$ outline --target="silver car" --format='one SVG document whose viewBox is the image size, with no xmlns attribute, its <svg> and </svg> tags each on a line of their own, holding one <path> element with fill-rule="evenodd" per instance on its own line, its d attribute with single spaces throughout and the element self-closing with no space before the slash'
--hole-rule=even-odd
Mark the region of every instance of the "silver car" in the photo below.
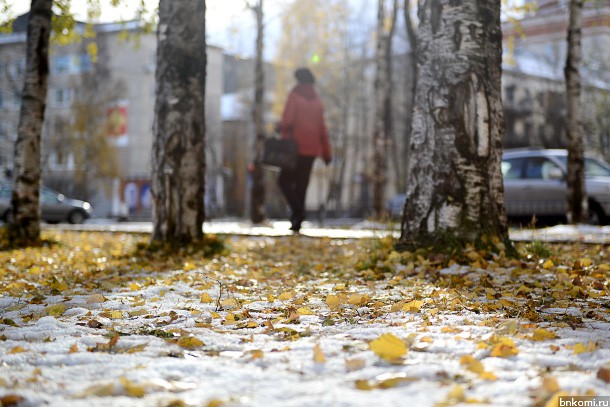
<svg viewBox="0 0 610 407">
<path fill-rule="evenodd" d="M 49 223 L 68 222 L 74 224 L 80 224 L 90 217 L 92 210 L 92 206 L 87 202 L 79 200 L 67 198 L 64 195 L 46 187 L 42 187 L 40 193 L 41 219 Z M 12 186 L 8 185 L 0 186 L 0 217 L 3 221 L 8 222 L 11 215 L 11 204 Z"/>
<path fill-rule="evenodd" d="M 509 217 L 565 217 L 567 210 L 567 186 L 566 182 L 567 150 L 551 149 L 517 149 L 504 151 L 502 162 L 502 170 L 504 181 L 506 211 Z M 610 214 L 610 165 L 602 161 L 589 156 L 585 156 L 585 185 L 588 197 L 589 215 L 589 222 L 593 224 L 604 224 Z"/>
</svg>

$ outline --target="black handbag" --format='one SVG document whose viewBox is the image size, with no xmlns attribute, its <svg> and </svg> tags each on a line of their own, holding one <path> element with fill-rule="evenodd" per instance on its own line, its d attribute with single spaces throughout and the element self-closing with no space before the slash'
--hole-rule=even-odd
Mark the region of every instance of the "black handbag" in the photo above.
<svg viewBox="0 0 610 407">
<path fill-rule="evenodd" d="M 267 138 L 265 142 L 262 160 L 262 164 L 270 166 L 277 167 L 284 169 L 294 169 L 296 165 L 298 153 L 298 145 L 291 139 L 287 139 Z"/>
</svg>

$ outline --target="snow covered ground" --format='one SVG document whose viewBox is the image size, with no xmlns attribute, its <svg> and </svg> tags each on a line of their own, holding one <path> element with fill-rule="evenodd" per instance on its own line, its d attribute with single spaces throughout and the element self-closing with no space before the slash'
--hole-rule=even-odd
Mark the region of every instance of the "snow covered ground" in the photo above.
<svg viewBox="0 0 610 407">
<path fill-rule="evenodd" d="M 193 302 L 193 286 L 182 283 L 138 290 L 118 290 L 101 298 L 89 295 L 54 299 L 68 309 L 60 317 L 45 316 L 30 324 L 2 329 L 0 380 L 3 395 L 16 394 L 25 399 L 24 405 L 85 406 L 159 406 L 180 405 L 275 406 L 431 406 L 443 403 L 475 402 L 479 404 L 528 406 L 534 404 L 534 395 L 564 390 L 568 394 L 610 395 L 610 386 L 596 377 L 598 370 L 610 361 L 610 324 L 589 322 L 585 328 L 573 330 L 568 327 L 556 331 L 558 339 L 541 341 L 527 340 L 527 328 L 511 325 L 514 321 L 494 321 L 494 315 L 463 313 L 431 317 L 427 323 L 421 314 L 392 313 L 371 323 L 370 309 L 360 309 L 353 320 L 325 327 L 323 315 L 299 315 L 299 325 L 277 324 L 271 334 L 256 311 L 275 306 L 268 302 L 253 302 L 247 307 L 258 327 L 248 328 L 226 323 L 227 310 L 214 315 L 215 305 Z M 410 349 L 397 361 L 387 362 L 370 349 L 370 342 L 388 332 L 410 344 Z M 491 357 L 489 349 L 479 344 L 513 328 L 523 334 L 515 343 L 519 353 L 509 357 Z M 481 360 L 485 371 L 494 375 L 487 379 L 459 362 L 465 354 Z M 4 317 L 21 322 L 19 316 L 45 311 L 38 306 L 28 305 L 18 310 L 4 312 Z M 203 343 L 179 346 L 160 336 L 179 337 L 182 330 Z M 574 355 L 574 345 L 595 344 L 594 350 Z M 0 308 L 6 310 L 19 304 L 14 299 L 2 298 Z M 129 314 L 121 323 L 112 323 L 115 312 Z M 117 344 L 111 346 L 110 328 L 119 333 Z M 150 304 L 144 308 L 133 308 L 134 302 Z M 367 386 L 381 389 L 358 390 Z"/>
<path fill-rule="evenodd" d="M 430 406 L 466 404 L 503 406 L 558 405 L 558 394 L 610 396 L 610 332 L 608 296 L 601 296 L 595 319 L 575 303 L 574 308 L 548 309 L 544 312 L 583 318 L 583 324 L 562 323 L 558 324 L 532 323 L 520 316 L 508 318 L 503 314 L 464 307 L 465 300 L 451 290 L 441 290 L 420 280 L 398 279 L 392 281 L 340 284 L 322 274 L 312 280 L 279 280 L 267 286 L 245 264 L 243 269 L 222 270 L 229 266 L 213 262 L 210 269 L 189 267 L 160 275 L 134 275 L 132 283 L 100 292 L 85 291 L 39 299 L 0 295 L 0 396 L 5 404 L 18 401 L 20 406 L 318 406 Z M 474 282 L 485 277 L 486 270 L 454 266 L 440 271 L 441 276 L 470 276 Z M 218 280 L 217 269 L 232 279 L 229 285 Z"/>
</svg>

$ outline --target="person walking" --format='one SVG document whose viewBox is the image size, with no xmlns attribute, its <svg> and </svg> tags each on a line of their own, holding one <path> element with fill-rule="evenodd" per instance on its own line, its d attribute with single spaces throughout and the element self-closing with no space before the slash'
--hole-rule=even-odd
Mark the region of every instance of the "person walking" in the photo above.
<svg viewBox="0 0 610 407">
<path fill-rule="evenodd" d="M 298 146 L 298 155 L 295 169 L 282 169 L 278 179 L 278 184 L 291 210 L 291 230 L 297 234 L 305 217 L 305 198 L 313 164 L 317 156 L 321 157 L 328 166 L 332 159 L 332 153 L 327 130 L 324 119 L 324 110 L 321 102 L 314 87 L 315 77 L 308 68 L 299 68 L 294 72 L 297 83 L 288 96 L 282 117 L 277 127 L 283 139 L 290 138 L 294 140 Z"/>
</svg>

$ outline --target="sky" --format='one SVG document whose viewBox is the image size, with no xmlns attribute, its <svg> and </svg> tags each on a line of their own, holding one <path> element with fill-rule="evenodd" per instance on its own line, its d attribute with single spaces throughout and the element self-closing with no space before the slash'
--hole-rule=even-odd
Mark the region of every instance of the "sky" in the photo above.
<svg viewBox="0 0 610 407">
<path fill-rule="evenodd" d="M 254 0 L 206 0 L 207 11 L 206 28 L 208 43 L 223 48 L 226 53 L 242 57 L 253 57 L 255 53 L 255 34 L 256 30 L 254 15 L 247 7 L 247 3 Z M 275 57 L 275 43 L 281 32 L 281 18 L 284 11 L 284 6 L 291 0 L 265 0 L 265 59 L 269 60 Z M 99 0 L 102 6 L 102 13 L 99 22 L 108 22 L 133 19 L 138 2 L 134 1 L 124 1 L 120 7 L 110 7 L 110 0 Z M 376 5 L 376 0 L 349 0 L 356 11 L 359 19 L 367 19 L 366 25 L 375 23 Z M 6 0 L 12 8 L 12 12 L 17 15 L 27 12 L 31 1 L 21 0 Z M 87 0 L 72 0 L 72 9 L 79 19 L 86 20 Z M 145 0 L 150 10 L 154 11 L 158 4 L 158 0 Z M 522 4 L 523 0 L 509 0 L 509 4 L 514 5 Z M 371 10 L 369 15 L 364 11 L 369 5 Z"/>
<path fill-rule="evenodd" d="M 253 34 L 255 29 L 255 21 L 252 13 L 246 8 L 246 0 L 209 0 L 206 2 L 207 8 L 206 29 L 209 43 L 224 48 L 227 52 L 235 54 L 252 55 L 254 46 Z M 129 1 L 117 8 L 112 7 L 109 0 L 100 0 L 102 5 L 102 13 L 99 22 L 109 22 L 123 20 L 128 20 L 134 17 L 138 1 Z M 282 0 L 268 0 L 265 4 L 266 12 L 268 16 L 270 35 L 278 30 L 279 23 L 278 14 Z M 23 0 L 7 0 L 8 4 L 12 6 L 12 11 L 15 16 L 29 11 L 30 2 Z M 86 21 L 86 0 L 73 0 L 72 9 L 78 18 Z M 158 6 L 158 0 L 146 0 L 147 4 L 152 11 Z"/>
</svg>

